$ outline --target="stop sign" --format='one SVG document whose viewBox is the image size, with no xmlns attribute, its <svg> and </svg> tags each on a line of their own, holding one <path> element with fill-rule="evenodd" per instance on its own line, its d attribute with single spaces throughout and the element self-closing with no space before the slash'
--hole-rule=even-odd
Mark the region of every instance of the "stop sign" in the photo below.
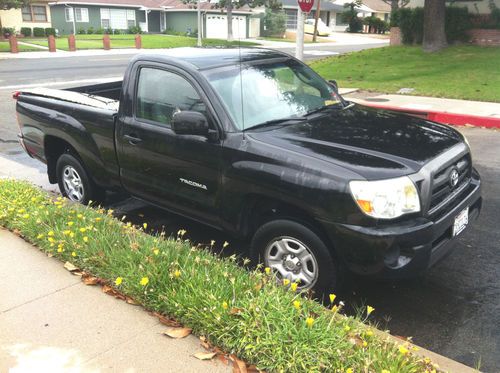
<svg viewBox="0 0 500 373">
<path fill-rule="evenodd" d="M 303 12 L 308 13 L 310 12 L 314 4 L 314 0 L 297 0 L 300 8 Z M 317 0 L 319 1 L 321 0 Z"/>
</svg>

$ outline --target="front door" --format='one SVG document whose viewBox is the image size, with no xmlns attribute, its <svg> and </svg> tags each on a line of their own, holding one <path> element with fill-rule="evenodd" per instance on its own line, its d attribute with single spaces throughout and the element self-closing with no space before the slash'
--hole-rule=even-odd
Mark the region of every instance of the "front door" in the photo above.
<svg viewBox="0 0 500 373">
<path fill-rule="evenodd" d="M 121 176 L 123 187 L 133 195 L 196 219 L 213 221 L 217 216 L 216 204 L 220 181 L 220 167 L 221 144 L 219 140 L 210 140 L 204 136 L 178 135 L 171 128 L 172 115 L 177 111 L 189 110 L 203 113 L 215 130 L 214 120 L 198 90 L 190 80 L 179 72 L 152 66 L 139 68 L 139 77 L 135 89 L 134 115 L 124 116 L 121 120 L 117 134 L 117 142 Z"/>
</svg>

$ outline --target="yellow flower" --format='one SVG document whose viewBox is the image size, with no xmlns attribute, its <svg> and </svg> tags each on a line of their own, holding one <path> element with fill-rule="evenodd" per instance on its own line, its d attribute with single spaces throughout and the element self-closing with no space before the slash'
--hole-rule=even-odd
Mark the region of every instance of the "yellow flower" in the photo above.
<svg viewBox="0 0 500 373">
<path fill-rule="evenodd" d="M 68 223 L 67 221 L 67 225 L 71 227 L 72 225 L 73 227 L 74 223 L 73 221 L 69 221 Z"/>
<path fill-rule="evenodd" d="M 78 214 L 77 217 L 78 219 L 82 219 L 83 217 L 83 215 L 82 214 Z"/>
<path fill-rule="evenodd" d="M 69 235 L 72 239 L 75 235 L 72 231 Z"/>
<path fill-rule="evenodd" d="M 295 281 L 294 283 L 291 283 L 290 288 L 291 290 L 295 292 L 297 289 L 298 285 Z"/>
<path fill-rule="evenodd" d="M 86 235 L 84 238 L 83 236 L 83 240 L 86 244 L 88 242 L 88 238 Z"/>
<path fill-rule="evenodd" d="M 368 305 L 367 308 L 367 315 L 369 315 L 376 309 Z"/>
<path fill-rule="evenodd" d="M 49 237 L 48 240 L 50 243 L 54 243 L 55 241 L 56 240 L 52 237 Z"/>
<path fill-rule="evenodd" d="M 147 229 L 148 224 L 147 223 L 143 223 L 143 228 L 146 229 Z"/>
<path fill-rule="evenodd" d="M 31 216 L 28 214 L 27 214 L 23 215 L 24 220 L 25 219 L 27 219 Z"/>
<path fill-rule="evenodd" d="M 419 351 L 420 349 L 416 346 L 412 346 L 412 350 L 415 351 Z"/>
<path fill-rule="evenodd" d="M 101 217 L 97 217 L 94 219 L 96 222 L 99 222 L 103 219 Z"/>
<path fill-rule="evenodd" d="M 54 236 L 54 232 L 52 230 L 48 232 L 48 236 Z"/>
<path fill-rule="evenodd" d="M 226 240 L 223 244 L 223 248 L 227 248 L 225 247 L 229 246 L 229 244 Z"/>
<path fill-rule="evenodd" d="M 337 305 L 333 305 L 331 309 L 332 312 L 337 312 L 338 310 L 338 306 Z"/>
<path fill-rule="evenodd" d="M 353 373 L 353 369 L 352 368 L 348 368 L 347 370 L 346 368 L 346 373 Z"/>
<path fill-rule="evenodd" d="M 157 255 L 159 254 L 159 249 L 155 248 L 153 251 L 154 254 Z"/>
<path fill-rule="evenodd" d="M 85 233 L 87 229 L 83 227 L 78 230 L 82 233 Z"/>
<path fill-rule="evenodd" d="M 114 282 L 116 286 L 122 285 L 121 284 L 123 280 L 122 277 L 117 277 Z"/>
<path fill-rule="evenodd" d="M 283 285 L 286 286 L 290 284 L 290 280 L 288 279 L 283 279 Z"/>
<path fill-rule="evenodd" d="M 63 247 L 59 246 L 57 250 L 58 253 L 62 253 L 64 251 Z"/>
<path fill-rule="evenodd" d="M 349 325 L 345 325 L 344 330 L 347 332 L 351 330 L 350 326 Z"/>
<path fill-rule="evenodd" d="M 309 316 L 306 320 L 306 323 L 307 327 L 311 328 L 312 327 L 314 323 L 314 319 L 310 317 Z"/>
<path fill-rule="evenodd" d="M 69 230 L 65 230 L 61 233 L 63 233 L 63 235 L 67 236 L 68 235 L 72 232 Z"/>
<path fill-rule="evenodd" d="M 366 347 L 368 345 L 367 341 L 363 341 L 362 343 L 363 347 Z"/>
<path fill-rule="evenodd" d="M 373 331 L 371 330 L 367 330 L 365 334 L 365 335 L 369 337 L 373 336 Z"/>
<path fill-rule="evenodd" d="M 336 297 L 336 295 L 334 294 L 329 294 L 330 303 L 333 303 L 335 301 Z"/>
<path fill-rule="evenodd" d="M 44 237 L 44 235 L 42 234 L 38 234 L 37 237 L 37 239 L 40 239 Z"/>
<path fill-rule="evenodd" d="M 271 272 L 271 268 L 267 267 L 265 267 L 265 272 L 268 276 Z"/>
<path fill-rule="evenodd" d="M 385 369 L 384 369 L 380 372 L 383 373 L 391 373 L 389 370 Z"/>
<path fill-rule="evenodd" d="M 177 279 L 178 278 L 181 276 L 181 271 L 177 269 L 176 271 L 175 269 L 174 275 Z"/>
<path fill-rule="evenodd" d="M 293 306 L 298 310 L 299 310 L 301 305 L 300 301 L 296 300 L 293 302 Z"/>
<path fill-rule="evenodd" d="M 145 286 L 149 283 L 149 281 L 148 277 L 143 277 L 140 281 L 140 285 Z"/>
<path fill-rule="evenodd" d="M 399 347 L 399 351 L 402 355 L 406 355 L 410 352 L 409 351 L 405 346 L 401 345 Z"/>
<path fill-rule="evenodd" d="M 222 304 L 223 309 L 226 309 L 224 310 L 228 309 L 228 304 L 225 300 Z"/>
<path fill-rule="evenodd" d="M 75 257 L 77 256 L 77 253 L 73 251 L 71 254 L 74 258 Z"/>
</svg>

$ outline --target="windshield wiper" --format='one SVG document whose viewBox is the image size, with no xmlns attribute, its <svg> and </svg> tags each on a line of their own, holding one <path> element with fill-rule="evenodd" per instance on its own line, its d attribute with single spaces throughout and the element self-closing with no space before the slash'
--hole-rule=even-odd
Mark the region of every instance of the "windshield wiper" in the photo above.
<svg viewBox="0 0 500 373">
<path fill-rule="evenodd" d="M 332 105 L 325 105 L 318 108 L 310 111 L 305 114 L 305 116 L 307 116 L 318 113 L 323 111 L 330 110 L 334 108 L 342 108 L 342 106 L 338 107 L 339 101 L 338 105 L 337 103 Z"/>
<path fill-rule="evenodd" d="M 305 121 L 308 119 L 304 117 L 286 117 L 284 118 L 275 119 L 267 121 L 266 121 L 248 128 L 244 129 L 244 131 L 252 129 L 256 129 L 275 125 L 285 124 L 289 122 L 300 122 Z"/>
</svg>

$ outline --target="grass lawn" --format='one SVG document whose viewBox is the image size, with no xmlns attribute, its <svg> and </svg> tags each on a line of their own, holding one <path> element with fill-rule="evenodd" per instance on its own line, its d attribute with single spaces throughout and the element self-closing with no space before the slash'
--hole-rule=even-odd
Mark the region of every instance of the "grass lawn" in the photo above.
<svg viewBox="0 0 500 373">
<path fill-rule="evenodd" d="M 333 57 L 311 63 L 311 67 L 327 79 L 336 79 L 341 87 L 355 87 L 389 93 L 395 93 L 401 88 L 413 88 L 416 90 L 411 94 L 418 95 L 484 101 L 500 102 L 500 48 L 472 46 L 458 46 L 450 47 L 441 52 L 430 54 L 422 52 L 420 47 L 397 46 L 372 49 Z"/>
<path fill-rule="evenodd" d="M 0 41 L 0 53 L 3 52 L 10 52 L 10 46 L 8 41 Z M 33 47 L 18 44 L 18 50 L 22 52 L 33 51 L 35 51 L 40 50 L 40 49 Z"/>
<path fill-rule="evenodd" d="M 196 46 L 196 38 L 183 36 L 161 35 L 142 35 L 142 47 L 146 49 L 183 47 Z M 102 41 L 103 35 L 76 35 L 76 45 L 77 49 L 102 49 L 103 45 Z M 111 35 L 111 48 L 135 48 L 135 35 Z M 240 45 L 239 41 L 228 42 L 220 39 L 203 39 L 203 46 L 235 46 Z M 56 48 L 63 50 L 68 50 L 68 44 L 67 37 L 60 37 L 56 39 Z M 24 39 L 24 41 L 43 46 L 48 46 L 48 42 L 46 38 L 41 39 Z M 260 45 L 257 43 L 241 41 L 241 46 L 245 46 Z"/>
</svg>

